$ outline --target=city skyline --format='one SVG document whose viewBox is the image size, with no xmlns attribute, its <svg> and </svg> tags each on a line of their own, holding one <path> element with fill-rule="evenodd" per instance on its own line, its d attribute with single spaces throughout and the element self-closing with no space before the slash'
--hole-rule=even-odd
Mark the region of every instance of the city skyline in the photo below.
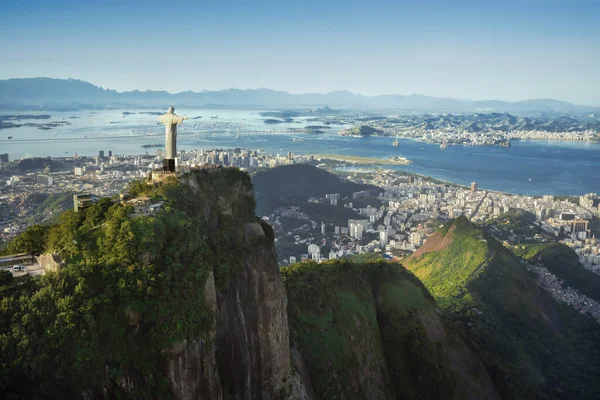
<svg viewBox="0 0 600 400">
<path fill-rule="evenodd" d="M 79 79 L 119 91 L 140 90 L 165 90 L 172 93 L 185 91 L 219 90 L 231 87 L 246 89 L 262 87 L 294 93 L 322 93 L 344 90 L 369 96 L 384 94 L 423 94 L 428 96 L 480 100 L 492 99 L 510 101 L 540 98 L 551 98 L 589 106 L 600 106 L 600 78 L 595 69 L 600 62 L 600 28 L 593 18 L 600 13 L 600 3 L 590 1 L 562 2 L 532 1 L 524 5 L 512 1 L 496 4 L 489 2 L 465 2 L 446 4 L 435 1 L 388 3 L 333 2 L 280 5 L 269 2 L 258 4 L 208 2 L 198 6 L 186 1 L 175 1 L 167 5 L 152 1 L 137 5 L 108 2 L 99 6 L 61 1 L 50 4 L 33 1 L 27 13 L 21 13 L 18 2 L 8 1 L 0 18 L 0 42 L 2 47 L 0 79 L 43 76 Z"/>
</svg>

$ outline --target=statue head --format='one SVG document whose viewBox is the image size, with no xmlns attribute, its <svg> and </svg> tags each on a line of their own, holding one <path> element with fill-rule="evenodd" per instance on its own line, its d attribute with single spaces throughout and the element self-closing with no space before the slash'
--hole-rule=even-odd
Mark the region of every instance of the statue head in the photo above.
<svg viewBox="0 0 600 400">
<path fill-rule="evenodd" d="M 168 113 L 174 113 L 174 109 L 175 110 L 173 106 L 170 106 L 168 110 Z"/>
</svg>

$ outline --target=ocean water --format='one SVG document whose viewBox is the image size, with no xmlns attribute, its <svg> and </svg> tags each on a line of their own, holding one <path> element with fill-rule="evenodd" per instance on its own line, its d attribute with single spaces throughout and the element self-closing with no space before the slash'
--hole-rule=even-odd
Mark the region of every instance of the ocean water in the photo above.
<svg viewBox="0 0 600 400">
<path fill-rule="evenodd" d="M 191 138 L 180 137 L 178 150 L 242 147 L 282 155 L 290 151 L 296 154 L 338 154 L 386 158 L 396 155 L 404 156 L 413 161 L 411 165 L 392 165 L 384 167 L 413 172 L 464 185 L 476 181 L 481 188 L 514 193 L 538 195 L 546 194 L 575 195 L 600 191 L 600 145 L 572 142 L 530 141 L 514 141 L 512 147 L 480 146 L 475 147 L 451 146 L 443 150 L 436 145 L 401 138 L 399 147 L 392 146 L 393 138 L 352 138 L 336 135 L 343 125 L 336 125 L 319 135 L 293 134 L 247 135 L 246 131 L 286 131 L 290 128 L 301 128 L 307 125 L 320 125 L 319 121 L 309 121 L 309 117 L 296 118 L 294 122 L 274 125 L 265 124 L 259 110 L 218 110 L 178 109 L 175 113 L 199 118 L 186 121 L 179 129 L 179 133 L 200 133 Z M 154 153 L 157 148 L 143 149 L 142 144 L 164 144 L 163 138 L 145 137 L 149 133 L 158 134 L 164 131 L 154 115 L 140 114 L 140 110 L 116 110 L 110 111 L 44 112 L 18 114 L 51 114 L 51 120 L 22 120 L 21 122 L 41 123 L 51 121 L 68 121 L 71 125 L 45 130 L 29 127 L 14 128 L 0 130 L 0 141 L 10 136 L 14 139 L 62 138 L 93 137 L 95 141 L 79 141 L 54 143 L 0 144 L 0 153 L 8 153 L 11 159 L 36 156 L 98 155 L 98 150 L 111 151 L 115 154 L 135 154 Z M 116 141 L 110 138 L 116 135 L 129 135 L 139 140 Z M 136 113 L 123 116 L 122 111 Z M 293 142 L 293 137 L 305 140 Z M 6 112 L 0 114 L 17 114 Z"/>
</svg>

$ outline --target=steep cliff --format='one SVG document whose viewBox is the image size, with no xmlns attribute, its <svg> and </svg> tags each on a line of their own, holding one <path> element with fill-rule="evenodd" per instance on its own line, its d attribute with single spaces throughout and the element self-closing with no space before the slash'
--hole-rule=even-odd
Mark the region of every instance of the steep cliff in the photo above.
<svg viewBox="0 0 600 400">
<path fill-rule="evenodd" d="M 466 346 L 461 337 L 437 312 L 433 298 L 418 280 L 400 265 L 381 262 L 358 264 L 337 261 L 322 264 L 304 263 L 282 269 L 289 298 L 288 310 L 292 347 L 305 357 L 314 390 L 322 399 L 392 399 L 396 398 L 493 399 L 498 398 L 490 378 L 473 351 Z"/>
<path fill-rule="evenodd" d="M 292 396 L 297 387 L 293 387 L 288 334 L 286 292 L 280 275 L 273 243 L 272 229 L 254 216 L 254 196 L 248 176 L 236 170 L 218 169 L 197 170 L 182 177 L 176 190 L 179 194 L 173 197 L 173 206 L 186 211 L 189 218 L 208 227 L 209 245 L 215 257 L 213 267 L 216 284 L 210 275 L 204 290 L 213 315 L 207 341 L 197 339 L 183 346 L 183 350 L 169 359 L 169 379 L 174 397 L 182 399 L 212 398 L 243 399 L 281 399 Z"/>
<path fill-rule="evenodd" d="M 63 270 L 18 287 L 3 288 L 0 311 L 1 391 L 18 397 L 155 398 L 198 399 L 279 399 L 306 394 L 302 381 L 292 370 L 286 308 L 287 300 L 274 249 L 272 228 L 256 219 L 252 184 L 248 175 L 233 169 L 214 168 L 193 171 L 155 187 L 137 183 L 132 186 L 138 196 L 164 201 L 164 210 L 146 215 L 134 214 L 131 206 L 104 200 L 80 213 L 67 212 L 49 232 L 44 248 L 64 256 L 68 263 Z"/>
</svg>

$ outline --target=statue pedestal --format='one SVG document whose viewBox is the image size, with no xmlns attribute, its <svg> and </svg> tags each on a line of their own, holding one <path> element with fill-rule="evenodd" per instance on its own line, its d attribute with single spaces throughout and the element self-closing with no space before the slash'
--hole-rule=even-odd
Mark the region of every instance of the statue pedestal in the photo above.
<svg viewBox="0 0 600 400">
<path fill-rule="evenodd" d="M 163 159 L 163 171 L 168 172 L 175 172 L 175 159 Z"/>
<path fill-rule="evenodd" d="M 152 174 L 150 183 L 154 184 L 155 183 L 160 183 L 162 182 L 169 177 L 175 177 L 176 179 L 176 172 L 153 171 Z"/>
</svg>

